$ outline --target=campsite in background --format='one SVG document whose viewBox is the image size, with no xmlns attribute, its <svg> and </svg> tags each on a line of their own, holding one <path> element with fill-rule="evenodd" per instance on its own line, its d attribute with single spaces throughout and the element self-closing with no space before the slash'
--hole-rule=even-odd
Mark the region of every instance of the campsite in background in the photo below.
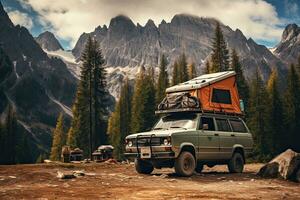
<svg viewBox="0 0 300 200">
<path fill-rule="evenodd" d="M 42 2 L 30 0 L 0 0 L 0 199 L 300 199 L 300 32 L 298 12 L 300 5 L 298 1 L 240 0 L 212 2 L 208 0 L 183 2 L 179 0 L 167 1 L 152 0 L 148 1 L 117 0 L 113 2 L 103 0 L 95 1 L 74 0 L 70 3 L 46 0 Z"/>
</svg>

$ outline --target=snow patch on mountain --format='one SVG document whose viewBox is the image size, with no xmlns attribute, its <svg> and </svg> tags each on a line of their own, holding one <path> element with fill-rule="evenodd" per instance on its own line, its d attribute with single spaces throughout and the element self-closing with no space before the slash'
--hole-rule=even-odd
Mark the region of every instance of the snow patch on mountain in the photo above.
<svg viewBox="0 0 300 200">
<path fill-rule="evenodd" d="M 17 66 L 17 61 L 13 61 L 14 71 L 17 78 L 18 80 L 20 78 L 18 72 L 17 74 L 16 64 Z"/>
<path fill-rule="evenodd" d="M 54 102 L 55 104 L 59 105 L 64 112 L 71 117 L 73 117 L 73 114 L 71 108 L 70 108 L 57 100 L 50 94 L 48 93 L 50 92 L 46 92 L 46 93 L 50 100 Z"/>
<path fill-rule="evenodd" d="M 48 54 L 49 57 L 58 57 L 65 61 L 70 63 L 77 64 L 76 60 L 71 51 L 65 51 L 60 49 L 55 51 L 47 51 L 46 49 L 42 49 Z"/>
</svg>

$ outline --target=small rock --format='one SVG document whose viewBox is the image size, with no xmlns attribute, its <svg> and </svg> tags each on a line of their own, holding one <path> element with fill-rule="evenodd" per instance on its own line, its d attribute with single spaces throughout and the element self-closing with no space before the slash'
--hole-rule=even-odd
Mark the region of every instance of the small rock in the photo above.
<svg viewBox="0 0 300 200">
<path fill-rule="evenodd" d="M 77 170 L 79 171 L 73 171 L 73 175 L 77 177 L 84 176 L 85 176 L 85 172 L 83 171 Z"/>
<path fill-rule="evenodd" d="M 164 174 L 160 175 L 160 178 L 167 178 L 169 176 L 167 174 Z"/>
<path fill-rule="evenodd" d="M 57 174 L 57 178 L 64 179 L 69 179 L 76 178 L 76 175 L 75 177 L 73 173 L 65 173 L 58 171 Z"/>
<path fill-rule="evenodd" d="M 106 163 L 113 164 L 117 164 L 118 163 L 117 160 L 113 159 L 108 159 L 108 160 L 104 162 Z"/>
<path fill-rule="evenodd" d="M 169 179 L 168 182 L 176 182 L 176 179 Z"/>
<path fill-rule="evenodd" d="M 16 179 L 16 176 L 8 176 L 9 178 Z"/>
<path fill-rule="evenodd" d="M 71 163 L 76 164 L 81 164 L 83 162 L 79 161 L 71 161 Z"/>
<path fill-rule="evenodd" d="M 111 184 L 109 183 L 101 182 L 102 185 L 106 185 L 107 186 Z"/>
<path fill-rule="evenodd" d="M 219 180 L 226 180 L 226 177 L 218 177 L 220 178 L 216 178 Z"/>
<path fill-rule="evenodd" d="M 256 180 L 254 179 L 249 180 L 252 182 Z"/>
<path fill-rule="evenodd" d="M 44 163 L 52 163 L 52 161 L 47 159 L 46 160 L 45 158 Z"/>
<path fill-rule="evenodd" d="M 71 186 L 67 183 L 65 183 L 64 182 L 63 187 L 66 187 L 67 188 Z"/>
<path fill-rule="evenodd" d="M 90 160 L 89 159 L 85 159 L 81 162 L 84 163 L 90 163 Z"/>
</svg>

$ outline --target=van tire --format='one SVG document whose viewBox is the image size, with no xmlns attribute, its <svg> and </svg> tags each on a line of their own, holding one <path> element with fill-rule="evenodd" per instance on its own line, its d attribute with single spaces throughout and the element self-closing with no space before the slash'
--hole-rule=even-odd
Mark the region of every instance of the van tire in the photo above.
<svg viewBox="0 0 300 200">
<path fill-rule="evenodd" d="M 135 168 L 138 173 L 143 174 L 151 174 L 154 169 L 153 165 L 149 162 L 139 159 L 135 159 Z"/>
<path fill-rule="evenodd" d="M 228 169 L 230 173 L 242 173 L 244 168 L 244 159 L 240 152 L 235 152 L 230 160 L 228 164 Z"/>
<path fill-rule="evenodd" d="M 176 174 L 177 174 L 180 176 L 188 177 L 192 175 L 193 175 L 194 171 L 195 171 L 196 165 L 195 159 L 194 157 L 190 152 L 184 151 L 185 152 L 181 152 L 181 153 L 175 161 L 175 163 L 174 165 Z"/>
</svg>

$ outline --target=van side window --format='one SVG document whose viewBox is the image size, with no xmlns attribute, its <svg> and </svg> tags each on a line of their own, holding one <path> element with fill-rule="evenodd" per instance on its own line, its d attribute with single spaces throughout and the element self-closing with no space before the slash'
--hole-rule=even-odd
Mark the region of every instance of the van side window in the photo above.
<svg viewBox="0 0 300 200">
<path fill-rule="evenodd" d="M 217 119 L 216 117 L 216 122 L 218 129 L 218 131 L 231 132 L 231 129 L 227 120 L 225 119 Z"/>
<path fill-rule="evenodd" d="M 233 103 L 231 101 L 231 97 L 230 90 L 219 89 L 213 88 L 212 96 L 212 100 L 211 101 L 215 103 L 229 104 Z"/>
<path fill-rule="evenodd" d="M 203 124 L 208 124 L 208 128 L 207 130 L 211 131 L 215 131 L 215 127 L 213 118 L 209 117 L 201 117 L 201 128 L 202 130 Z"/>
<path fill-rule="evenodd" d="M 247 132 L 247 130 L 244 124 L 241 120 L 230 120 L 230 123 L 232 128 L 234 132 L 238 132 L 245 133 Z"/>
</svg>

